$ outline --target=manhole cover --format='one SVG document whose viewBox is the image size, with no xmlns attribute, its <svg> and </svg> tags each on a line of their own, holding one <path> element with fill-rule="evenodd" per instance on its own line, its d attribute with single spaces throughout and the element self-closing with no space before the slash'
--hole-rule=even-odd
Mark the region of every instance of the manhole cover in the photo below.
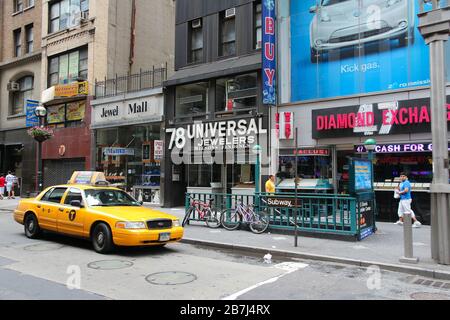
<svg viewBox="0 0 450 320">
<path fill-rule="evenodd" d="M 89 263 L 88 266 L 89 268 L 99 270 L 107 270 L 122 269 L 127 268 L 133 266 L 133 263 L 129 261 L 121 260 L 104 260 L 102 261 L 97 261 Z"/>
<path fill-rule="evenodd" d="M 159 285 L 177 285 L 186 284 L 195 281 L 197 278 L 197 276 L 193 274 L 184 272 L 173 271 L 171 272 L 163 272 L 151 274 L 146 277 L 146 281 L 152 284 Z"/>
<path fill-rule="evenodd" d="M 24 247 L 24 250 L 29 251 L 39 251 L 37 252 L 46 251 L 51 251 L 60 249 L 64 246 L 60 244 L 46 243 L 42 243 L 40 244 L 31 245 Z"/>
<path fill-rule="evenodd" d="M 411 294 L 411 298 L 415 300 L 450 300 L 450 296 L 445 294 L 436 293 L 418 292 L 419 293 L 415 293 Z"/>
</svg>

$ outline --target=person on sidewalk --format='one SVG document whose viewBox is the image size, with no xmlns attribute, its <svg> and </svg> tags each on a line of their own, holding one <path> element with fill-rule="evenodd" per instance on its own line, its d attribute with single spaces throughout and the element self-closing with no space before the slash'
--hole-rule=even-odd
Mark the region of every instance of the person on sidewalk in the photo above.
<svg viewBox="0 0 450 320">
<path fill-rule="evenodd" d="M 397 189 L 400 196 L 400 201 L 398 210 L 399 220 L 395 224 L 399 225 L 403 225 L 403 214 L 411 214 L 412 219 L 414 222 L 412 227 L 417 228 L 421 226 L 421 223 L 417 220 L 414 212 L 411 207 L 412 201 L 411 189 L 411 185 L 409 181 L 406 173 L 402 172 L 400 176 L 401 181 L 402 181 L 400 185 Z"/>
<path fill-rule="evenodd" d="M 267 194 L 274 195 L 275 193 L 275 176 L 273 175 L 271 175 L 267 181 L 265 185 L 265 189 Z"/>
<path fill-rule="evenodd" d="M 5 187 L 5 178 L 3 173 L 1 173 L 0 178 L 0 200 L 3 200 L 4 199 Z"/>
<path fill-rule="evenodd" d="M 5 179 L 6 181 L 6 187 L 8 195 L 8 199 L 15 199 L 14 192 L 14 184 L 16 180 L 16 177 L 10 172 L 12 171 L 8 171 L 8 174 Z"/>
</svg>

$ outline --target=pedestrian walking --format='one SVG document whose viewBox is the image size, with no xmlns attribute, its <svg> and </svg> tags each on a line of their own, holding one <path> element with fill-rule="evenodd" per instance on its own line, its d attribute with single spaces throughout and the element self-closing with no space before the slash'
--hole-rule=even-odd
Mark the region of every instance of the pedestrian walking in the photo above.
<svg viewBox="0 0 450 320">
<path fill-rule="evenodd" d="M 412 197 L 411 193 L 412 189 L 406 173 L 402 172 L 400 176 L 401 181 L 400 186 L 396 189 L 400 197 L 400 201 L 398 209 L 398 213 L 399 219 L 395 224 L 399 225 L 403 225 L 403 218 L 404 214 L 411 214 L 412 219 L 414 222 L 412 227 L 417 228 L 421 226 L 421 223 L 417 220 L 414 212 L 411 207 L 412 203 Z"/>
<path fill-rule="evenodd" d="M 15 199 L 14 190 L 14 184 L 16 183 L 17 179 L 11 171 L 8 171 L 8 174 L 5 179 L 6 181 L 6 190 L 8 194 L 8 199 Z"/>
<path fill-rule="evenodd" d="M 3 200 L 4 199 L 5 187 L 5 177 L 3 173 L 1 173 L 0 178 L 0 200 Z"/>
<path fill-rule="evenodd" d="M 267 181 L 265 185 L 266 193 L 271 194 L 275 194 L 275 176 L 273 175 L 271 175 Z"/>
</svg>

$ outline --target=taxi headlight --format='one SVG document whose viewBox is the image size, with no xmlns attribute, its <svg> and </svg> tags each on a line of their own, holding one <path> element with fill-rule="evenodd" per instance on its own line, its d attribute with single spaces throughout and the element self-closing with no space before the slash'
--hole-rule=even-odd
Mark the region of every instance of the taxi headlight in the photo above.
<svg viewBox="0 0 450 320">
<path fill-rule="evenodd" d="M 180 225 L 180 221 L 178 220 L 173 220 L 172 226 L 175 227 L 179 227 Z"/>
<path fill-rule="evenodd" d="M 121 229 L 145 229 L 147 228 L 145 223 L 143 222 L 117 222 L 116 224 L 116 228 Z"/>
</svg>

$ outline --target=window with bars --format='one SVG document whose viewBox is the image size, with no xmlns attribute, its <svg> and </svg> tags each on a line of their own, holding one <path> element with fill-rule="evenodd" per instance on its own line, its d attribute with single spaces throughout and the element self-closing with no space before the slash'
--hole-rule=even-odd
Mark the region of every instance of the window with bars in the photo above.
<svg viewBox="0 0 450 320">
<path fill-rule="evenodd" d="M 220 56 L 231 56 L 236 54 L 236 36 L 235 17 L 234 15 L 229 17 L 225 16 L 228 10 L 220 13 Z"/>
<path fill-rule="evenodd" d="M 15 115 L 24 114 L 26 102 L 28 99 L 32 99 L 33 94 L 34 80 L 33 76 L 26 76 L 15 82 L 19 83 L 20 90 L 13 92 L 12 97 L 12 103 L 11 108 L 10 115 Z"/>
<path fill-rule="evenodd" d="M 28 54 L 33 52 L 34 37 L 33 32 L 33 24 L 31 24 L 25 27 L 26 33 L 26 53 Z"/>
<path fill-rule="evenodd" d="M 63 0 L 52 3 L 50 6 L 49 13 L 49 33 L 52 33 L 79 25 L 83 13 L 88 14 L 89 10 L 89 0 Z"/>
<path fill-rule="evenodd" d="M 202 19 L 197 19 L 195 20 L 190 22 L 190 36 L 191 40 L 190 47 L 190 62 L 193 63 L 198 63 L 203 61 L 203 34 Z"/>
<path fill-rule="evenodd" d="M 49 59 L 49 73 L 48 81 L 49 87 L 60 84 L 65 84 L 80 80 L 80 81 L 87 80 L 88 74 L 88 48 L 84 48 L 79 50 L 73 51 L 62 55 L 51 57 Z"/>
<path fill-rule="evenodd" d="M 20 57 L 21 53 L 22 42 L 21 37 L 21 29 L 17 29 L 13 31 L 14 45 L 14 57 Z"/>
<path fill-rule="evenodd" d="M 23 11 L 23 0 L 14 0 L 14 13 Z"/>
<path fill-rule="evenodd" d="M 262 47 L 262 5 L 260 1 L 255 3 L 255 17 L 254 22 L 255 20 L 255 48 L 257 49 L 261 49 Z"/>
</svg>

